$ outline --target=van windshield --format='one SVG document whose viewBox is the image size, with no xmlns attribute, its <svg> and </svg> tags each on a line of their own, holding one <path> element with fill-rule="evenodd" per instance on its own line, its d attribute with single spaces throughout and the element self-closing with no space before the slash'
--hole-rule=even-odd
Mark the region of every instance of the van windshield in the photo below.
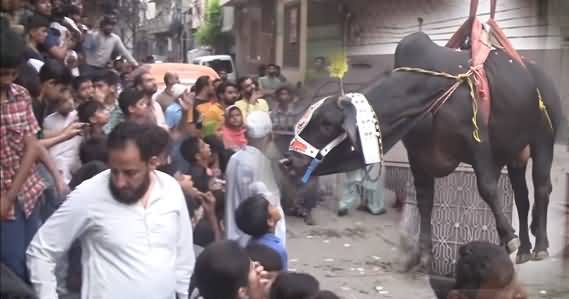
<svg viewBox="0 0 569 299">
<path fill-rule="evenodd" d="M 233 70 L 231 62 L 228 60 L 221 60 L 217 59 L 215 60 L 207 61 L 206 64 L 217 72 L 219 73 L 222 70 L 226 71 L 228 73 L 233 73 Z"/>
</svg>

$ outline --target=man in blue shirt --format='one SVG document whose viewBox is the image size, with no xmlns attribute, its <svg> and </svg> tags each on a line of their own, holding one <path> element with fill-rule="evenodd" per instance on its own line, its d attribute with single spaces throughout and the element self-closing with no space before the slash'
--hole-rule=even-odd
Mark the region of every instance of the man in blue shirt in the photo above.
<svg viewBox="0 0 569 299">
<path fill-rule="evenodd" d="M 261 193 L 250 197 L 245 200 L 240 204 L 235 213 L 236 224 L 241 231 L 251 236 L 249 244 L 262 244 L 272 249 L 278 253 L 281 259 L 284 271 L 288 269 L 288 255 L 286 249 L 283 245 L 282 240 L 275 235 L 275 229 L 277 224 L 282 217 L 278 208 L 271 205 L 267 199 Z"/>
</svg>

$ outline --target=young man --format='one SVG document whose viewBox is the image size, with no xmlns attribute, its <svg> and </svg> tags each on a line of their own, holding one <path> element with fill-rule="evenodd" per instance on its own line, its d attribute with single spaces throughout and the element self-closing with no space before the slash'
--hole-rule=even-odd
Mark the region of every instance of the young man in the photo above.
<svg viewBox="0 0 569 299">
<path fill-rule="evenodd" d="M 127 89 L 122 91 L 120 95 L 118 100 L 121 110 L 127 121 L 132 121 L 138 123 L 155 123 L 150 113 L 149 104 L 149 100 L 141 90 L 135 89 Z"/>
<path fill-rule="evenodd" d="M 262 91 L 265 96 L 272 96 L 277 89 L 287 82 L 283 82 L 279 76 L 280 74 L 279 67 L 274 64 L 268 64 L 267 67 L 267 72 L 266 76 L 260 77 L 258 81 L 259 81 L 259 87 Z"/>
<path fill-rule="evenodd" d="M 240 108 L 243 114 L 244 119 L 247 120 L 248 114 L 255 111 L 268 112 L 269 108 L 267 101 L 261 98 L 261 93 L 256 90 L 253 80 L 249 77 L 244 77 L 239 79 L 238 86 L 240 87 L 241 99 L 234 104 Z"/>
<path fill-rule="evenodd" d="M 65 41 L 65 39 L 63 43 L 61 39 L 66 37 L 61 37 L 59 31 L 53 28 L 49 28 L 44 42 L 40 46 L 40 51 L 50 58 L 63 62 L 66 56 L 69 49 L 69 45 Z M 53 19 L 54 15 L 61 12 L 62 8 L 60 3 L 53 3 L 49 0 L 35 0 L 34 7 L 34 12 L 38 15 L 42 16 L 51 20 Z"/>
<path fill-rule="evenodd" d="M 280 239 L 275 234 L 275 227 L 282 217 L 278 208 L 270 205 L 269 201 L 261 193 L 245 199 L 239 206 L 235 213 L 235 220 L 238 227 L 241 231 L 251 236 L 249 244 L 261 244 L 269 247 L 278 253 L 285 271 L 288 267 L 288 254 Z"/>
<path fill-rule="evenodd" d="M 205 299 L 263 299 L 268 298 L 267 286 L 268 282 L 267 275 L 262 266 L 250 260 L 244 249 L 240 247 L 238 243 L 233 241 L 220 241 L 208 246 L 197 258 L 196 265 L 190 289 L 197 288 L 201 297 Z"/>
<path fill-rule="evenodd" d="M 181 143 L 180 150 L 182 156 L 186 161 L 190 163 L 190 168 L 189 173 L 192 177 L 196 188 L 202 193 L 206 193 L 210 191 L 210 182 L 213 177 L 213 173 L 209 168 L 209 163 L 212 153 L 209 145 L 200 138 L 192 136 L 189 136 Z"/>
<path fill-rule="evenodd" d="M 47 37 L 48 33 L 49 23 L 49 19 L 41 15 L 35 15 L 29 16 L 26 26 L 26 40 L 27 46 L 24 52 L 24 59 L 31 65 L 39 72 L 45 61 L 44 57 L 40 50 L 40 46 L 44 43 Z"/>
<path fill-rule="evenodd" d="M 472 242 L 462 246 L 459 250 L 455 273 L 456 281 L 454 286 L 448 295 L 448 299 L 528 299 L 527 292 L 519 282 L 512 262 L 504 248 L 487 242 Z"/>
<path fill-rule="evenodd" d="M 239 92 L 239 87 L 235 84 L 231 82 L 224 82 L 216 89 L 216 93 L 220 103 L 221 103 L 226 107 L 228 107 L 234 105 L 237 100 L 238 100 L 240 95 Z"/>
<path fill-rule="evenodd" d="M 48 151 L 50 156 L 54 161 L 58 169 L 62 174 L 67 184 L 71 179 L 72 173 L 79 169 L 80 163 L 78 154 L 80 145 L 82 140 L 81 136 L 77 135 L 67 140 L 51 146 Z M 67 89 L 58 100 L 56 107 L 56 111 L 45 118 L 43 124 L 44 131 L 55 131 L 62 130 L 73 123 L 78 121 L 77 111 L 74 108 L 74 103 L 73 98 L 69 89 Z"/>
<path fill-rule="evenodd" d="M 82 283 L 82 293 L 95 298 L 188 298 L 188 287 L 195 260 L 192 242 L 192 228 L 183 193 L 177 181 L 169 175 L 155 171 L 161 151 L 147 135 L 152 126 L 139 125 L 131 122 L 125 122 L 118 125 L 108 137 L 109 169 L 78 186 L 63 204 L 43 225 L 35 236 L 27 251 L 28 265 L 34 287 L 39 298 L 57 298 L 55 280 L 53 273 L 57 260 L 70 248 L 73 241 L 80 238 L 82 242 L 84 279 Z"/>
<path fill-rule="evenodd" d="M 117 86 L 119 79 L 115 72 L 108 70 L 103 70 L 95 73 L 92 79 L 94 90 L 94 100 L 98 101 L 104 105 L 106 110 L 109 115 L 109 120 L 104 128 L 105 134 L 109 134 L 112 130 L 115 127 L 124 120 L 124 116 L 118 104 Z"/>
<path fill-rule="evenodd" d="M 195 93 L 196 105 L 209 102 L 214 95 L 214 92 L 212 83 L 210 80 L 209 76 L 200 76 L 196 81 L 193 87 Z"/>
<path fill-rule="evenodd" d="M 2 158 L 2 167 L 0 167 L 0 187 L 1 191 L 0 202 L 0 233 L 3 240 L 0 244 L 0 262 L 5 265 L 23 281 L 29 281 L 25 262 L 25 252 L 28 245 L 40 225 L 39 207 L 38 203 L 47 185 L 39 175 L 36 163 L 40 146 L 35 136 L 40 130 L 32 109 L 31 99 L 26 89 L 13 83 L 17 75 L 17 69 L 23 61 L 21 54 L 24 49 L 24 44 L 19 35 L 0 27 L 0 104 L 2 121 L 0 127 L 0 154 Z"/>
<path fill-rule="evenodd" d="M 164 90 L 158 93 L 153 96 L 153 100 L 159 103 L 163 111 L 166 111 L 167 107 L 177 99 L 172 92 L 172 87 L 176 84 L 180 83 L 179 77 L 176 73 L 168 72 L 164 75 L 164 80 L 165 86 Z"/>
<path fill-rule="evenodd" d="M 78 105 L 93 100 L 95 95 L 95 91 L 92 80 L 88 77 L 82 76 L 78 76 L 73 81 L 73 87 L 75 102 Z"/>
<path fill-rule="evenodd" d="M 129 51 L 127 50 L 119 36 L 113 33 L 113 30 L 116 22 L 112 17 L 106 16 L 101 20 L 99 30 L 88 33 L 83 43 L 83 46 L 86 63 L 81 70 L 81 75 L 88 75 L 94 71 L 104 68 L 111 60 L 113 52 L 117 52 L 128 60 L 132 64 L 136 66 L 138 64 Z"/>
<path fill-rule="evenodd" d="M 71 88 L 71 75 L 61 62 L 54 60 L 48 60 L 42 67 L 39 73 L 41 85 L 39 99 L 33 103 L 34 113 L 39 124 L 43 125 L 45 118 L 54 111 L 57 104 Z M 41 137 L 39 143 L 48 149 L 53 146 L 74 137 L 80 133 L 84 125 L 76 121 L 73 121 L 63 129 L 42 129 L 38 135 Z"/>
<path fill-rule="evenodd" d="M 77 108 L 77 114 L 79 122 L 88 124 L 87 130 L 85 131 L 83 137 L 87 139 L 91 137 L 101 137 L 105 135 L 104 129 L 103 129 L 109 120 L 109 115 L 106 110 L 104 105 L 97 101 L 93 101 L 82 102 Z"/>
<path fill-rule="evenodd" d="M 154 116 L 154 119 L 157 125 L 167 130 L 169 129 L 166 123 L 164 113 L 161 106 L 157 101 L 153 100 L 153 97 L 157 90 L 157 85 L 154 78 L 150 72 L 145 71 L 135 77 L 134 85 L 136 89 L 143 92 L 149 103 L 151 112 Z"/>
<path fill-rule="evenodd" d="M 276 224 L 275 235 L 280 238 L 284 246 L 286 246 L 286 224 L 280 201 L 280 192 L 272 170 L 271 162 L 263 152 L 266 152 L 271 141 L 272 124 L 268 113 L 264 112 L 254 112 L 249 115 L 247 122 L 247 133 L 249 145 L 243 147 L 231 157 L 227 167 L 226 176 L 227 181 L 226 192 L 225 229 L 227 239 L 238 240 L 244 245 L 248 243 L 249 237 L 238 228 L 235 221 L 235 211 L 242 201 L 256 194 L 263 194 L 270 202 L 274 206 L 279 208 L 282 219 Z"/>
</svg>

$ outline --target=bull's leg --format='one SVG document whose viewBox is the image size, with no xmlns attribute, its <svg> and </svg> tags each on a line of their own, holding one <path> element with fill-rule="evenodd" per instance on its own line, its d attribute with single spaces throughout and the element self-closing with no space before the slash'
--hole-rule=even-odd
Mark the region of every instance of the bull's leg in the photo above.
<svg viewBox="0 0 569 299">
<path fill-rule="evenodd" d="M 495 165 L 491 151 L 488 145 L 486 145 L 486 150 L 483 148 L 478 148 L 475 154 L 475 162 L 473 166 L 476 174 L 479 193 L 483 200 L 487 203 L 495 218 L 497 231 L 502 245 L 505 245 L 509 253 L 515 252 L 520 247 L 520 242 L 515 233 L 515 231 L 505 215 L 503 211 L 503 204 L 501 198 L 498 197 L 498 181 L 500 172 L 500 168 Z M 483 144 L 478 144 L 477 146 L 482 147 L 485 145 Z"/>
<path fill-rule="evenodd" d="M 534 188 L 534 205 L 532 211 L 532 217 L 531 230 L 536 239 L 533 255 L 533 260 L 540 260 L 544 259 L 549 255 L 548 250 L 549 244 L 547 236 L 547 216 L 549 201 L 549 197 L 552 191 L 551 175 L 550 175 L 553 157 L 553 147 L 552 143 L 540 142 L 532 146 L 532 158 L 533 162 L 532 173 Z"/>
<path fill-rule="evenodd" d="M 414 178 L 414 183 L 416 191 L 416 196 L 420 217 L 419 244 L 419 249 L 410 259 L 407 264 L 407 271 L 414 270 L 412 269 L 429 271 L 431 266 L 432 246 L 432 233 L 431 220 L 434 198 L 434 178 L 419 167 L 417 162 L 416 164 L 410 154 L 409 159 L 412 173 Z"/>
<path fill-rule="evenodd" d="M 520 166 L 511 164 L 508 165 L 508 172 L 511 184 L 514 192 L 516 207 L 518 211 L 521 247 L 518 251 L 516 261 L 517 264 L 525 263 L 531 259 L 531 251 L 532 245 L 529 237 L 528 224 L 528 220 L 530 204 L 527 185 L 525 175 L 527 167 L 527 163 Z"/>
</svg>

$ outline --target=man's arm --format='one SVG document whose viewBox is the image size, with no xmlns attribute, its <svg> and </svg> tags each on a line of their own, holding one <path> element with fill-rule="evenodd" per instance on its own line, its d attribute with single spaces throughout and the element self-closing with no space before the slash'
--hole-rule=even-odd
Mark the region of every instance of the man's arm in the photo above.
<svg viewBox="0 0 569 299">
<path fill-rule="evenodd" d="M 130 63 L 136 66 L 138 66 L 138 63 L 131 54 L 130 51 L 127 50 L 122 41 L 120 38 L 121 37 L 116 36 L 116 41 L 115 46 L 116 50 L 118 50 L 128 61 Z"/>
<path fill-rule="evenodd" d="M 156 100 L 152 99 L 151 98 L 152 107 L 154 116 L 156 120 L 156 124 L 161 127 L 167 130 L 170 128 L 166 122 L 164 113 L 161 106 L 160 105 Z"/>
<path fill-rule="evenodd" d="M 65 42 L 63 46 L 58 46 L 59 40 L 59 38 L 66 38 L 63 36 L 57 36 L 57 35 L 54 30 L 50 28 L 48 31 L 48 35 L 44 43 L 44 46 L 48 53 L 51 57 L 62 61 L 64 60 L 68 50 L 67 46 L 67 42 L 66 44 Z"/>
<path fill-rule="evenodd" d="M 24 137 L 24 154 L 20 162 L 20 164 L 15 176 L 13 178 L 9 189 L 4 195 L 3 191 L 1 200 L 5 202 L 2 203 L 2 210 L 0 214 L 0 218 L 5 218 L 16 202 L 17 196 L 35 164 L 37 157 L 37 148 L 39 147 L 35 135 L 29 134 Z"/>
<path fill-rule="evenodd" d="M 47 299 L 57 299 L 57 284 L 54 272 L 56 263 L 70 247 L 73 241 L 82 235 L 88 229 L 88 214 L 89 208 L 85 203 L 89 196 L 88 192 L 77 188 L 69 197 L 40 228 L 34 237 L 29 246 L 26 253 L 28 269 L 30 273 L 30 280 L 37 294 L 38 298 Z"/>
<path fill-rule="evenodd" d="M 57 168 L 56 164 L 51 158 L 47 150 L 44 146 L 39 146 L 38 149 L 39 160 L 43 163 L 53 178 L 55 182 L 56 186 L 56 190 L 61 194 L 65 194 L 67 190 L 67 186 L 64 179 L 62 175 Z"/>
<path fill-rule="evenodd" d="M 193 246 L 193 230 L 184 195 L 179 185 L 172 189 L 174 199 L 175 198 L 180 210 L 177 227 L 178 230 L 176 255 L 176 291 L 178 299 L 188 299 L 188 288 L 195 264 L 195 256 Z"/>
<path fill-rule="evenodd" d="M 75 122 L 69 125 L 65 128 L 61 130 L 50 130 L 44 132 L 44 137 L 38 142 L 47 149 L 53 146 L 69 139 L 81 133 L 81 130 L 84 125 L 83 123 Z"/>
</svg>

